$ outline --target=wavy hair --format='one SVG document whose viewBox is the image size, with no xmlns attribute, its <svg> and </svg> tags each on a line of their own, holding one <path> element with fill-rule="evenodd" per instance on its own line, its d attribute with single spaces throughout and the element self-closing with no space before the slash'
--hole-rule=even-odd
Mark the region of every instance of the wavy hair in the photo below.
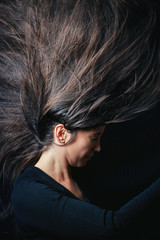
<svg viewBox="0 0 160 240">
<path fill-rule="evenodd" d="M 0 139 L 0 178 L 3 185 L 3 194 L 1 199 L 2 215 L 8 214 L 11 208 L 10 199 L 14 179 L 26 166 L 35 164 L 45 147 L 50 145 L 53 140 L 52 131 L 56 123 L 63 123 L 67 130 L 73 131 L 80 129 L 85 129 L 109 123 L 123 121 L 131 118 L 136 114 L 147 109 L 157 102 L 159 94 L 160 40 L 159 32 L 160 18 L 160 8 L 157 0 L 109 0 L 105 1 L 101 0 L 14 0 L 0 6 Z"/>
</svg>

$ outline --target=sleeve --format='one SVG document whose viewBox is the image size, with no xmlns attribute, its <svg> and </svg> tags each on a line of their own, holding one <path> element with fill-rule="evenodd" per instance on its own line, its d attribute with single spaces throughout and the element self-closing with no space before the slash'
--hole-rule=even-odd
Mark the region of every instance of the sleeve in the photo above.
<svg viewBox="0 0 160 240">
<path fill-rule="evenodd" d="M 54 237 L 55 236 L 64 237 L 67 239 L 106 239 L 106 237 L 113 237 L 117 235 L 120 230 L 133 223 L 137 217 L 141 215 L 143 211 L 147 211 L 151 203 L 160 198 L 160 179 L 159 179 L 141 193 L 138 195 L 117 211 L 102 209 L 92 204 L 68 197 L 62 193 L 54 192 L 49 188 L 44 185 L 40 184 L 31 185 L 26 195 L 24 194 L 16 199 L 16 195 L 13 194 L 13 206 L 17 221 L 30 226 L 38 231 L 49 234 Z"/>
</svg>

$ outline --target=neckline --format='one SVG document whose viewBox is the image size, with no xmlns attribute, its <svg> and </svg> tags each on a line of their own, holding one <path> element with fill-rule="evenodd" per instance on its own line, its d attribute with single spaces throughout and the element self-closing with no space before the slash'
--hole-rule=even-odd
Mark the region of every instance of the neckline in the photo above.
<svg viewBox="0 0 160 240">
<path fill-rule="evenodd" d="M 32 166 L 28 166 L 27 169 L 32 169 L 33 171 L 37 171 L 36 172 L 41 174 L 41 177 L 43 174 L 43 180 L 47 180 L 47 182 L 51 184 L 54 183 L 54 187 L 56 183 L 58 189 L 60 188 L 65 192 L 70 194 L 72 198 L 74 198 L 80 201 L 89 202 L 89 201 L 86 195 L 83 191 L 78 182 L 77 184 L 80 189 L 82 193 L 83 197 L 84 200 L 83 200 L 79 198 L 75 195 L 67 188 L 63 185 L 61 184 L 49 175 L 46 173 L 41 169 L 33 165 Z"/>
</svg>

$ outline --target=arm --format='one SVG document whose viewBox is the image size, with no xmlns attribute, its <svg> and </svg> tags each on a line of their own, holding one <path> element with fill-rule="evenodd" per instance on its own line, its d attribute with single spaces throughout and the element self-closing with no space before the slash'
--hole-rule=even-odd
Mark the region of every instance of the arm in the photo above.
<svg viewBox="0 0 160 240">
<path fill-rule="evenodd" d="M 15 213 L 17 221 L 32 228 L 52 236 L 64 236 L 72 239 L 77 239 L 78 236 L 81 239 L 102 239 L 107 237 L 116 235 L 118 231 L 133 223 L 137 217 L 141 215 L 143 211 L 147 211 L 151 203 L 160 198 L 160 179 L 159 179 L 145 190 L 130 201 L 117 211 L 105 210 L 89 203 L 78 200 L 67 196 L 60 192 L 56 192 L 42 184 L 37 183 L 28 185 L 25 194 L 13 194 L 13 200 Z"/>
</svg>

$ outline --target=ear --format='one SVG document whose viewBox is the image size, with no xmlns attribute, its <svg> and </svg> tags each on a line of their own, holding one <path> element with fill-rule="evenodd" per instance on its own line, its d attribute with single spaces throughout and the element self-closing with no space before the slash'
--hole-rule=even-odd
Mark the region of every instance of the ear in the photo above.
<svg viewBox="0 0 160 240">
<path fill-rule="evenodd" d="M 67 130 L 64 126 L 63 124 L 60 124 L 56 125 L 56 126 L 54 130 L 54 142 L 59 145 L 64 145 L 66 142 L 68 137 L 68 133 L 69 134 Z"/>
</svg>

